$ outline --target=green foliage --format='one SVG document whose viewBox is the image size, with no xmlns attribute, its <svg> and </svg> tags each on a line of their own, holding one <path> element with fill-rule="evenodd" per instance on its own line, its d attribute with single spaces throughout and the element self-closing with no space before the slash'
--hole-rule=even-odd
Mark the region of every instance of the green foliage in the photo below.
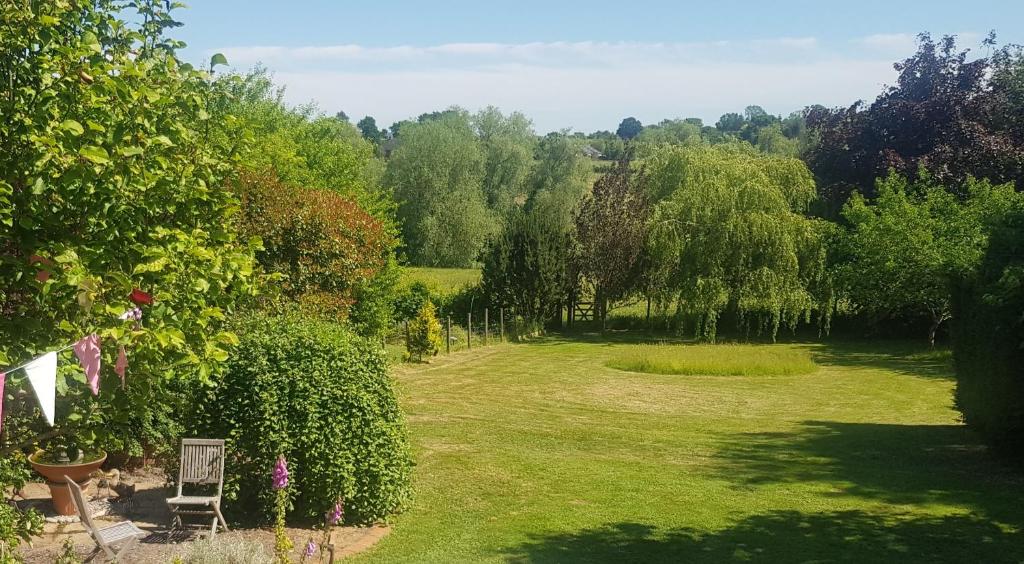
<svg viewBox="0 0 1024 564">
<path fill-rule="evenodd" d="M 0 287 L 0 364 L 12 365 L 94 332 L 102 338 L 104 371 L 99 397 L 92 397 L 75 362 L 62 362 L 58 377 L 57 434 L 73 434 L 80 445 L 138 452 L 147 443 L 167 443 L 166 411 L 175 405 L 168 391 L 181 380 L 198 387 L 216 374 L 236 336 L 222 330 L 221 321 L 254 292 L 253 253 L 259 242 L 242 243 L 232 230 L 239 200 L 225 187 L 233 166 L 231 150 L 207 132 L 212 117 L 210 76 L 177 59 L 178 42 L 163 34 L 176 24 L 162 1 L 149 0 L 133 3 L 52 1 L 4 3 L 0 9 L 0 80 L 5 85 L 0 107 L 5 125 L 0 131 Z M 41 429 L 29 401 L 20 401 L 6 410 L 2 449 L 33 439 Z M 155 296 L 140 325 L 117 318 L 133 305 L 127 296 L 136 287 Z M 131 360 L 124 390 L 112 370 L 118 345 L 125 345 Z M 19 401 L 27 394 L 24 372 L 15 372 L 6 379 L 8 396 Z"/>
<path fill-rule="evenodd" d="M 654 213 L 649 252 L 655 269 L 664 273 L 659 282 L 677 293 L 679 312 L 694 325 L 697 336 L 714 341 L 719 317 L 726 311 L 735 316 L 739 326 L 764 331 L 774 337 L 783 321 L 791 327 L 821 304 L 825 294 L 814 295 L 824 276 L 825 254 L 819 227 L 803 214 L 815 194 L 813 179 L 804 165 L 796 159 L 760 155 L 750 147 L 737 144 L 708 147 L 665 147 L 646 161 L 653 197 L 660 200 Z"/>
<path fill-rule="evenodd" d="M 581 204 L 576 218 L 575 245 L 572 253 L 575 271 L 594 286 L 598 318 L 605 321 L 608 302 L 624 298 L 638 288 L 643 279 L 641 270 L 643 251 L 651 210 L 648 194 L 642 175 L 634 175 L 628 161 L 622 161 L 595 183 L 592 193 Z"/>
<path fill-rule="evenodd" d="M 393 390 L 384 354 L 379 345 L 356 336 L 339 324 L 288 317 L 253 316 L 239 322 L 240 343 L 230 360 L 224 377 L 209 393 L 209 397 L 199 399 L 198 433 L 226 438 L 229 452 L 225 483 L 226 509 L 249 519 L 270 520 L 275 503 L 270 474 L 279 453 L 287 456 L 294 515 L 317 520 L 342 497 L 346 499 L 346 517 L 361 524 L 381 519 L 405 506 L 409 499 L 411 462 L 405 424 Z"/>
<path fill-rule="evenodd" d="M 520 212 L 510 215 L 503 232 L 491 240 L 482 256 L 483 264 L 482 290 L 492 306 L 511 307 L 530 324 L 540 325 L 557 316 L 569 290 L 567 271 L 570 237 L 561 224 L 546 218 Z"/>
<path fill-rule="evenodd" d="M 78 555 L 74 542 L 71 537 L 66 537 L 61 547 L 61 551 L 57 556 L 54 564 L 81 564 L 81 560 Z"/>
<path fill-rule="evenodd" d="M 592 179 L 592 166 L 590 160 L 581 153 L 582 141 L 560 134 L 548 134 L 538 146 L 535 166 L 529 182 L 529 189 L 523 210 L 530 215 L 568 233 L 573 229 L 576 207 L 591 187 Z"/>
<path fill-rule="evenodd" d="M 378 189 L 382 165 L 374 158 L 375 148 L 372 142 L 362 138 L 359 131 L 346 121 L 324 115 L 312 104 L 289 108 L 283 102 L 283 88 L 277 87 L 265 69 L 258 68 L 243 76 L 231 74 L 220 77 L 215 83 L 216 94 L 213 98 L 215 127 L 210 133 L 236 149 L 240 167 L 252 171 L 270 171 L 283 183 L 304 188 L 330 190 L 356 202 L 379 220 L 388 220 L 393 207 L 388 197 Z"/>
<path fill-rule="evenodd" d="M 399 203 L 398 212 L 407 253 L 413 264 L 428 266 L 469 266 L 494 228 L 494 219 L 488 207 L 482 184 L 484 176 L 484 156 L 468 117 L 464 112 L 453 112 L 437 118 L 403 126 L 399 144 L 388 163 L 385 180 Z"/>
<path fill-rule="evenodd" d="M 912 184 L 894 172 L 877 182 L 877 199 L 870 203 L 855 192 L 842 211 L 849 227 L 832 251 L 836 258 L 835 270 L 841 293 L 860 310 L 877 320 L 900 316 L 924 316 L 930 320 L 929 342 L 934 343 L 937 330 L 951 315 L 949 283 L 951 276 L 960 276 L 976 267 L 986 246 L 988 225 L 1003 214 L 1013 201 L 1022 199 L 1010 185 L 993 186 L 987 182 L 971 180 L 966 185 L 967 197 L 962 200 L 934 182 L 926 172 L 922 172 L 919 180 Z"/>
<path fill-rule="evenodd" d="M 263 249 L 257 253 L 257 259 L 267 272 L 285 276 L 279 285 L 285 295 L 302 303 L 308 311 L 345 320 L 359 298 L 371 301 L 379 299 L 384 306 L 395 277 L 388 272 L 397 242 L 383 223 L 369 214 L 352 201 L 332 191 L 297 188 L 277 181 L 271 173 L 259 174 L 242 174 L 237 188 L 243 199 L 241 231 L 246 237 L 257 237 L 263 241 Z M 372 312 L 368 303 L 361 311 L 362 320 L 374 328 L 385 323 L 373 321 L 379 317 L 390 318 L 388 311 Z"/>
<path fill-rule="evenodd" d="M 413 281 L 398 292 L 395 298 L 394 309 L 396 318 L 400 320 L 408 320 L 417 316 L 427 302 L 431 301 L 431 291 L 426 284 L 420 281 Z"/>
<path fill-rule="evenodd" d="M 803 156 L 817 177 L 826 213 L 836 214 L 853 191 L 858 191 L 870 199 L 874 197 L 875 179 L 891 170 L 911 178 L 924 169 L 941 184 L 962 196 L 969 178 L 986 178 L 996 183 L 1013 182 L 1024 186 L 1024 128 L 1021 124 L 1021 83 L 1014 79 L 1024 66 L 1019 46 L 995 47 L 995 36 L 991 33 L 982 43 L 984 56 L 977 56 L 975 51 L 958 47 L 955 35 L 934 39 L 925 32 L 918 36 L 918 50 L 910 57 L 893 65 L 899 74 L 894 84 L 887 86 L 870 105 L 859 101 L 846 108 L 811 108 L 807 113 L 808 126 L 817 140 Z"/>
<path fill-rule="evenodd" d="M 745 376 L 784 375 L 808 374 L 818 369 L 806 348 L 780 345 L 769 346 L 729 344 L 705 345 L 662 345 L 637 345 L 619 351 L 607 362 L 607 366 L 622 370 L 659 374 Z"/>
<path fill-rule="evenodd" d="M 639 135 L 643 128 L 643 127 L 640 121 L 633 117 L 627 117 L 622 120 L 617 128 L 616 135 L 624 140 L 630 140 Z"/>
<path fill-rule="evenodd" d="M 505 213 L 525 197 L 527 190 L 526 184 L 534 162 L 534 153 L 537 142 L 531 123 L 523 114 L 515 112 L 506 117 L 496 108 L 492 106 L 484 109 L 473 116 L 472 121 L 481 143 L 484 155 L 484 173 L 482 181 L 489 208 L 500 214 Z"/>
<path fill-rule="evenodd" d="M 957 280 L 953 294 L 953 351 L 957 378 L 956 403 L 966 422 L 1001 452 L 1016 459 L 1024 459 L 1024 204 L 1019 200 L 995 223 L 984 257 L 977 268 Z"/>
<path fill-rule="evenodd" d="M 409 337 L 407 346 L 407 350 L 410 357 L 420 361 L 426 356 L 433 356 L 437 354 L 443 344 L 442 330 L 441 325 L 437 318 L 434 304 L 428 299 L 421 306 L 416 316 L 408 322 Z"/>
</svg>

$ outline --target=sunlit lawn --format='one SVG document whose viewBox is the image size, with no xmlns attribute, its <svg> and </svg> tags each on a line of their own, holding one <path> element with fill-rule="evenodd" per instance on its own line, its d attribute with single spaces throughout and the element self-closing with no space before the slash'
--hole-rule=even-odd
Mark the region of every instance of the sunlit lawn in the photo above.
<svg viewBox="0 0 1024 564">
<path fill-rule="evenodd" d="M 397 376 L 415 447 L 417 497 L 411 510 L 395 519 L 392 534 L 356 561 L 375 562 L 915 562 L 1021 562 L 1024 558 L 1024 480 L 1022 474 L 996 464 L 956 417 L 947 357 L 907 345 L 803 345 L 819 368 L 805 375 L 723 376 L 639 374 L 606 367 L 608 361 L 634 344 L 551 338 L 530 344 L 491 347 L 436 360 L 432 365 L 399 368 Z"/>
<path fill-rule="evenodd" d="M 481 273 L 479 269 L 412 267 L 405 267 L 403 271 L 403 282 L 409 283 L 416 281 L 424 283 L 433 293 L 447 294 L 457 291 L 465 287 L 477 284 L 481 278 Z"/>
<path fill-rule="evenodd" d="M 784 345 L 770 346 L 738 344 L 697 345 L 683 344 L 644 344 L 627 347 L 619 347 L 606 363 L 610 367 L 628 371 L 660 374 L 741 376 L 809 374 L 817 369 L 806 346 Z"/>
</svg>

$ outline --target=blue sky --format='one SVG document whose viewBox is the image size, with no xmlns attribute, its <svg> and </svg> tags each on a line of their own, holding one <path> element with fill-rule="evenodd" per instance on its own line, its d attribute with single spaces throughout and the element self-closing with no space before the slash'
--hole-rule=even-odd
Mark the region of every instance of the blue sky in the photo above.
<svg viewBox="0 0 1024 564">
<path fill-rule="evenodd" d="M 696 116 L 712 122 L 722 113 L 758 103 L 772 113 L 785 114 L 811 103 L 842 105 L 874 97 L 895 76 L 891 64 L 913 53 L 916 33 L 959 34 L 963 44 L 980 52 L 979 42 L 990 29 L 996 29 L 1001 43 L 1024 43 L 1024 1 L 974 2 L 867 0 L 848 2 L 787 0 L 744 2 L 734 0 L 694 2 L 650 0 L 629 2 L 534 0 L 502 1 L 334 1 L 194 0 L 176 16 L 186 24 L 175 33 L 190 45 L 182 55 L 197 63 L 215 52 L 224 52 L 235 69 L 243 71 L 260 62 L 271 70 L 293 104 L 315 101 L 327 114 L 343 110 L 355 119 L 373 114 L 381 125 L 455 104 L 474 110 L 492 103 L 505 111 L 520 110 L 532 118 L 538 131 L 614 129 L 621 117 L 633 114 L 647 124 L 664 118 Z"/>
</svg>

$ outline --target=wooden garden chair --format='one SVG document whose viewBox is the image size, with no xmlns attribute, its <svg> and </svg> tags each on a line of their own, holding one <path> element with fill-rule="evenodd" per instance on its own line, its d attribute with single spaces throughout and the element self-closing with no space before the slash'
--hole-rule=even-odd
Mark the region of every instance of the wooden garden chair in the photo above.
<svg viewBox="0 0 1024 564">
<path fill-rule="evenodd" d="M 130 521 L 123 521 L 101 529 L 97 528 L 92 519 L 89 508 L 82 491 L 77 483 L 65 476 L 65 480 L 72 495 L 71 496 L 83 526 L 97 545 L 89 559 L 98 552 L 102 550 L 110 561 L 116 562 L 120 554 L 125 550 L 136 543 L 146 533 L 138 528 Z"/>
<path fill-rule="evenodd" d="M 212 517 L 211 538 L 215 536 L 219 524 L 228 532 L 228 527 L 220 509 L 223 484 L 225 444 L 223 439 L 182 439 L 177 487 L 177 495 L 166 500 L 173 517 L 170 530 L 182 526 L 181 515 L 206 515 Z M 209 485 L 216 484 L 216 495 L 183 495 L 183 489 L 186 484 L 191 485 Z"/>
</svg>

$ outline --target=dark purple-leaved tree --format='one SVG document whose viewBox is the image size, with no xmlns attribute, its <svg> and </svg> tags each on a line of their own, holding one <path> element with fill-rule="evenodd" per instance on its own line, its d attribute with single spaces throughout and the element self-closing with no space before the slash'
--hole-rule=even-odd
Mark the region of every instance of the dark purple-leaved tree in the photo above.
<svg viewBox="0 0 1024 564">
<path fill-rule="evenodd" d="M 641 263 L 647 224 L 651 213 L 651 206 L 643 180 L 643 173 L 634 173 L 628 161 L 621 161 L 595 183 L 592 194 L 580 204 L 576 219 L 576 244 L 574 248 L 575 269 L 583 279 L 594 286 L 596 311 L 598 319 L 606 319 L 608 303 L 625 297 L 636 288 L 641 277 L 637 271 Z"/>
<path fill-rule="evenodd" d="M 853 190 L 857 190 L 870 198 L 874 197 L 874 181 L 892 170 L 913 178 L 921 168 L 927 169 L 934 180 L 958 191 L 970 176 L 1001 182 L 1024 180 L 1024 128 L 1022 124 L 1022 61 L 1018 47 L 1004 47 L 988 57 L 970 58 L 969 51 L 957 49 L 955 37 L 947 36 L 937 42 L 925 32 L 919 36 L 918 50 L 913 56 L 894 65 L 900 76 L 870 106 L 860 101 L 847 108 L 810 108 L 806 111 L 807 125 L 818 140 L 803 156 L 817 179 L 820 193 L 828 215 L 836 215 Z M 986 49 L 994 49 L 995 39 L 992 34 L 983 42 Z"/>
</svg>

